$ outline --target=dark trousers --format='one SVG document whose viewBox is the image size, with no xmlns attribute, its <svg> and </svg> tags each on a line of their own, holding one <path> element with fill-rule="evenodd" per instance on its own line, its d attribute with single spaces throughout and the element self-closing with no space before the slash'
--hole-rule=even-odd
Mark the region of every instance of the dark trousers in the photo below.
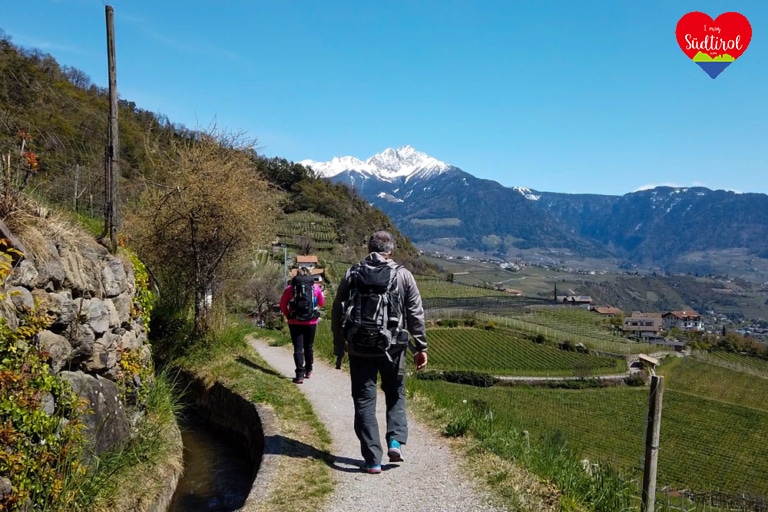
<svg viewBox="0 0 768 512">
<path fill-rule="evenodd" d="M 406 350 L 402 350 L 398 356 L 394 356 L 392 363 L 386 357 L 371 357 L 349 356 L 352 395 L 355 409 L 354 424 L 355 433 L 360 441 L 362 457 L 369 466 L 381 464 L 383 453 L 376 414 L 377 376 L 381 375 L 381 388 L 385 395 L 386 409 L 386 442 L 394 439 L 405 445 L 407 441 L 408 433 L 406 413 L 405 382 L 405 358 Z"/>
<path fill-rule="evenodd" d="M 297 378 L 303 378 L 313 371 L 314 353 L 313 347 L 316 329 L 316 324 L 306 325 L 288 324 L 294 350 L 293 354 Z"/>
</svg>

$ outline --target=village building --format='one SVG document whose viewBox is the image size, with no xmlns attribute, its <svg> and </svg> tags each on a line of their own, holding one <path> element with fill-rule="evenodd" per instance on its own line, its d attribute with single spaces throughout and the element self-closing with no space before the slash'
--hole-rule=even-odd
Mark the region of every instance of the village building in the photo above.
<svg viewBox="0 0 768 512">
<path fill-rule="evenodd" d="M 317 255 L 298 255 L 295 257 L 296 261 L 296 267 L 291 269 L 289 275 L 289 279 L 291 279 L 297 275 L 298 268 L 305 267 L 309 269 L 310 275 L 314 278 L 315 282 L 321 283 L 326 280 L 325 269 L 319 266 Z"/>
<path fill-rule="evenodd" d="M 596 306 L 591 309 L 598 314 L 603 317 L 611 318 L 616 317 L 623 316 L 624 312 L 620 309 L 615 307 L 609 306 Z"/>
<path fill-rule="evenodd" d="M 578 295 L 558 295 L 556 301 L 564 304 L 573 306 L 590 307 L 593 301 L 590 296 Z"/>
<path fill-rule="evenodd" d="M 662 339 L 661 332 L 663 328 L 663 321 L 661 313 L 653 313 L 633 312 L 631 316 L 625 318 L 623 322 L 623 328 L 624 332 L 631 336 L 639 338 L 643 341 L 651 342 Z"/>
<path fill-rule="evenodd" d="M 316 255 L 296 255 L 296 267 L 306 267 L 312 269 L 318 267 L 318 259 Z"/>
<path fill-rule="evenodd" d="M 699 331 L 703 330 L 703 324 L 701 316 L 697 312 L 690 310 L 685 311 L 669 311 L 662 316 L 664 328 L 668 330 L 673 328 L 677 328 L 684 331 Z"/>
</svg>

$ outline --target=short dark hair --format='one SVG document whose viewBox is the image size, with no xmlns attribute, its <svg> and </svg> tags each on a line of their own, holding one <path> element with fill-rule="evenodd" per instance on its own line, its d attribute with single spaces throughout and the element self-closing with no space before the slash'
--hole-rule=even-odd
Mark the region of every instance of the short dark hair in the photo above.
<svg viewBox="0 0 768 512">
<path fill-rule="evenodd" d="M 388 231 L 377 231 L 370 236 L 368 243 L 369 252 L 374 252 L 388 254 L 392 253 L 396 246 L 394 237 Z"/>
<path fill-rule="evenodd" d="M 309 268 L 305 266 L 301 266 L 297 271 L 297 275 L 303 276 L 307 276 L 311 274 L 311 272 Z"/>
</svg>

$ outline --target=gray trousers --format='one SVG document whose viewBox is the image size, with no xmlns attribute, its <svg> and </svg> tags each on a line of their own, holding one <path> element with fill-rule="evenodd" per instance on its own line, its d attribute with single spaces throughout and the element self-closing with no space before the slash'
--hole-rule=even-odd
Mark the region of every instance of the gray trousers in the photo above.
<svg viewBox="0 0 768 512">
<path fill-rule="evenodd" d="M 354 428 L 361 445 L 361 454 L 368 465 L 381 465 L 383 453 L 376 413 L 377 375 L 381 375 L 381 388 L 385 395 L 386 409 L 386 441 L 394 439 L 406 445 L 408 434 L 406 411 L 405 384 L 405 356 L 408 350 L 404 349 L 391 362 L 385 357 L 371 357 L 349 356 L 349 364 L 351 379 L 351 388 L 355 411 Z"/>
</svg>

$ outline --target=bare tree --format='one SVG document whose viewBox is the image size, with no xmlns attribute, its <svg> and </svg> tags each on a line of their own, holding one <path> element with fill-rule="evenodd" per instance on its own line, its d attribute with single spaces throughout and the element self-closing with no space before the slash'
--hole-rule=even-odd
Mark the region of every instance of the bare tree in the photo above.
<svg viewBox="0 0 768 512">
<path fill-rule="evenodd" d="M 208 329 L 207 316 L 213 304 L 213 292 L 218 272 L 258 244 L 274 237 L 274 222 L 278 211 L 277 194 L 257 173 L 249 151 L 254 146 L 237 135 L 222 135 L 214 130 L 197 137 L 177 142 L 168 155 L 155 163 L 160 167 L 155 175 L 164 177 L 163 182 L 148 185 L 136 214 L 125 223 L 135 239 L 142 255 L 161 275 L 161 282 L 172 292 L 193 300 L 196 332 L 200 333 Z"/>
<path fill-rule="evenodd" d="M 283 290 L 283 267 L 274 260 L 262 261 L 255 259 L 251 264 L 247 278 L 242 280 L 238 292 L 242 304 L 250 310 L 251 314 L 262 320 L 266 320 L 275 306 L 279 303 Z"/>
<path fill-rule="evenodd" d="M 302 235 L 297 238 L 298 247 L 300 255 L 308 255 L 313 253 L 315 249 L 315 242 L 313 238 L 306 235 Z"/>
</svg>

